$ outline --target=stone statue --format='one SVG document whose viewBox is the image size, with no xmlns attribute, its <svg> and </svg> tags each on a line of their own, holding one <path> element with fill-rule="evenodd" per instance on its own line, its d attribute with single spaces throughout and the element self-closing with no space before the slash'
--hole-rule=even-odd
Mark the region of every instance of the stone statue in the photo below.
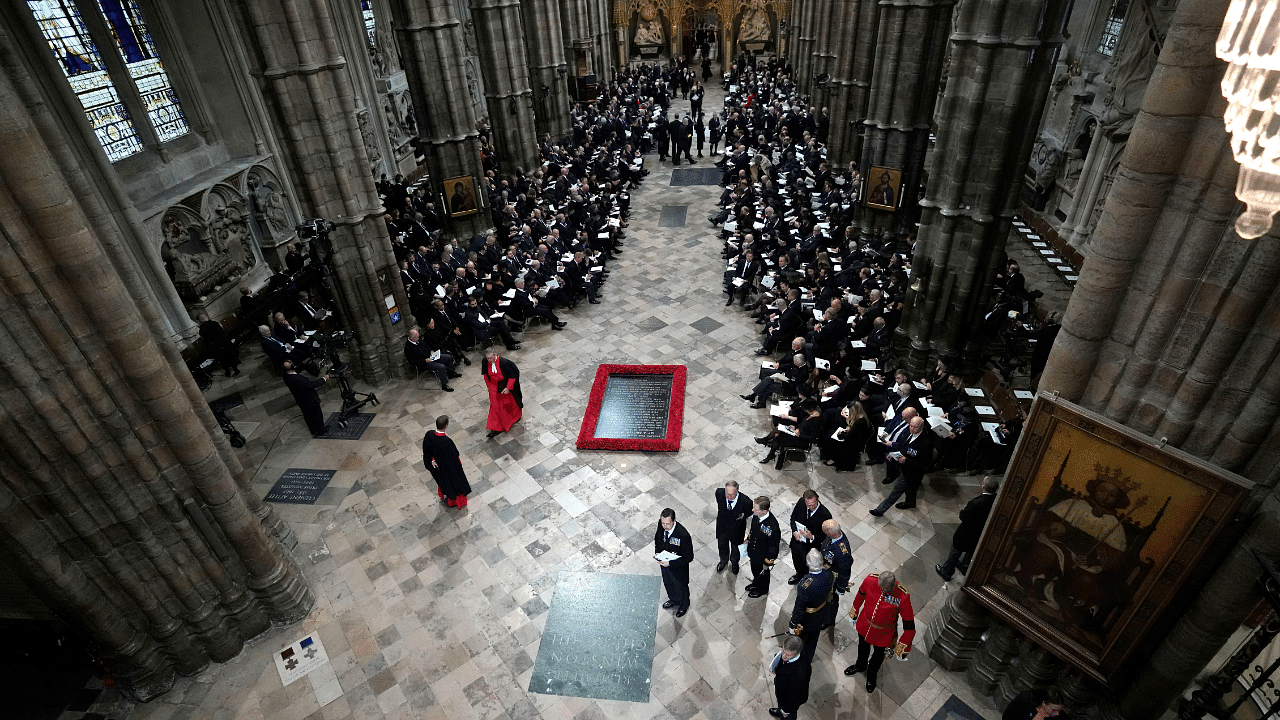
<svg viewBox="0 0 1280 720">
<path fill-rule="evenodd" d="M 259 226 L 269 236 L 263 239 L 275 239 L 287 235 L 291 229 L 281 196 L 274 188 L 263 182 L 257 174 L 250 174 L 247 180 L 250 209 Z"/>
<path fill-rule="evenodd" d="M 1064 169 L 1061 176 L 1061 185 L 1069 191 L 1073 191 L 1078 183 L 1081 174 L 1084 161 L 1082 151 L 1077 148 L 1073 148 L 1067 154 Z"/>
<path fill-rule="evenodd" d="M 1058 176 L 1062 165 L 1062 152 L 1055 150 L 1050 150 L 1047 156 L 1041 166 L 1036 176 L 1036 183 L 1042 190 L 1046 190 L 1052 187 Z"/>
<path fill-rule="evenodd" d="M 238 271 L 251 267 L 256 261 L 248 244 L 248 235 L 243 216 L 237 208 L 224 205 L 215 209 L 210 225 L 215 246 L 229 257 L 233 268 Z"/>
<path fill-rule="evenodd" d="M 769 20 L 766 12 L 758 8 L 753 8 L 743 17 L 740 27 L 738 42 L 761 41 L 770 39 L 771 35 Z"/>
<path fill-rule="evenodd" d="M 642 18 L 637 25 L 637 30 L 633 39 L 634 45 L 659 45 L 663 43 L 664 35 L 661 18 L 656 16 L 648 20 Z"/>
</svg>

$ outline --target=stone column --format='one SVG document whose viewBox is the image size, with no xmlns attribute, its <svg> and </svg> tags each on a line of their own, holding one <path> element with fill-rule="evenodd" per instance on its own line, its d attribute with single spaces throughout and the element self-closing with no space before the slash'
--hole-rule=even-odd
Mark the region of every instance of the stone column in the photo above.
<svg viewBox="0 0 1280 720">
<path fill-rule="evenodd" d="M 872 228 L 888 228 L 890 232 L 903 234 L 913 231 L 918 196 L 950 23 L 952 0 L 905 0 L 884 4 L 879 13 L 874 62 L 867 108 L 860 170 L 868 176 L 873 166 L 897 168 L 902 171 L 897 212 L 867 210 L 862 213 L 860 222 L 865 233 Z M 874 185 L 875 179 L 868 177 L 868 182 Z"/>
<path fill-rule="evenodd" d="M 841 14 L 845 3 L 840 0 L 815 0 L 814 11 L 816 28 L 814 34 L 814 52 L 810 71 L 812 80 L 816 80 L 819 75 L 831 73 L 843 29 Z M 817 105 L 821 110 L 821 103 L 829 92 L 829 85 L 821 88 L 811 82 L 810 89 L 812 96 L 811 105 Z"/>
<path fill-rule="evenodd" d="M 1171 55 L 1163 52 L 1127 146 L 1040 387 L 1200 457 L 1257 480 L 1267 476 L 1280 455 L 1272 428 L 1280 412 L 1280 369 L 1268 359 L 1280 350 L 1280 336 L 1271 321 L 1278 309 L 1273 283 L 1280 271 L 1280 241 L 1274 233 L 1250 242 L 1239 239 L 1231 225 L 1240 208 L 1233 194 L 1237 170 L 1221 120 L 1224 104 L 1217 82 L 1223 68 L 1211 49 L 1193 44 L 1212 34 L 1214 12 L 1220 21 L 1226 3 L 1201 0 L 1173 17 Z"/>
<path fill-rule="evenodd" d="M 460 176 L 471 176 L 477 180 L 477 199 L 487 206 L 487 193 L 479 184 L 484 176 L 478 141 L 478 121 L 470 95 L 462 62 L 466 50 L 461 25 L 452 0 L 430 0 L 423 2 L 408 0 L 391 0 L 390 4 L 395 22 L 397 43 L 419 121 L 419 135 L 428 145 L 430 170 L 436 177 L 435 191 L 441 190 L 440 180 Z M 482 208 L 481 212 L 452 220 L 453 230 L 462 238 L 484 231 L 492 224 L 489 214 Z"/>
<path fill-rule="evenodd" d="M 830 0 L 797 0 L 791 5 L 795 36 L 794 51 L 791 55 L 793 73 L 798 86 L 803 94 L 811 94 L 813 87 L 813 78 L 814 54 L 818 21 L 814 6 L 818 4 L 829 5 Z M 738 47 L 734 46 L 732 51 L 737 53 Z"/>
<path fill-rule="evenodd" d="M 561 0 L 559 6 L 561 31 L 563 35 L 562 45 L 574 53 L 584 53 L 586 58 L 585 74 L 595 74 L 598 82 L 603 86 L 611 80 L 615 46 L 620 56 L 618 62 L 624 65 L 628 38 L 624 37 L 626 30 L 620 30 L 617 43 L 613 39 L 610 3 L 599 0 Z M 576 82 L 573 78 L 579 75 L 578 68 L 574 62 L 570 62 L 569 82 Z"/>
<path fill-rule="evenodd" d="M 568 83 L 569 81 L 560 11 L 560 0 L 525 0 L 522 4 L 525 33 L 537 120 L 538 136 L 548 132 L 557 140 L 570 133 Z"/>
<path fill-rule="evenodd" d="M 407 307 L 407 297 L 401 285 L 373 179 L 358 122 L 355 97 L 346 61 L 337 39 L 335 22 L 326 4 L 292 0 L 270 3 L 245 1 L 242 5 L 255 55 L 260 63 L 261 91 L 268 106 L 274 108 L 275 131 L 281 139 L 282 167 L 294 174 L 293 184 L 301 193 L 299 200 L 305 216 L 325 218 L 338 226 L 332 235 L 334 298 L 346 326 L 355 333 L 356 346 L 350 360 L 367 382 L 376 384 L 390 378 L 393 367 L 400 367 L 404 325 L 392 325 L 383 298 L 390 296 L 400 308 Z"/>
<path fill-rule="evenodd" d="M 472 0 L 471 5 L 475 34 L 484 81 L 492 135 L 502 170 L 509 173 L 519 168 L 531 173 L 539 163 L 532 95 L 529 79 L 528 53 L 525 42 L 520 0 Z"/>
<path fill-rule="evenodd" d="M 79 111 L 38 93 L 41 86 L 14 51 L 16 40 L 0 25 L 0 421 L 7 430 L 0 439 L 0 546 L 16 570 L 51 609 L 95 643 L 125 689 L 146 701 L 169 689 L 174 677 L 235 656 L 247 640 L 270 629 L 272 622 L 291 623 L 306 617 L 314 601 L 297 566 L 269 527 L 277 523 L 269 508 L 248 491 L 249 473 L 240 465 L 168 334 L 158 307 L 127 250 L 132 230 L 90 178 L 92 165 L 78 130 L 68 136 L 66 119 Z"/>
<path fill-rule="evenodd" d="M 874 62 L 875 42 L 880 6 L 878 0 L 841 0 L 841 29 L 838 46 L 831 65 L 830 134 L 828 139 L 829 157 L 833 168 L 860 158 L 862 145 L 859 129 L 866 117 L 867 101 Z"/>
<path fill-rule="evenodd" d="M 950 41 L 950 71 L 936 115 L 939 132 L 929 172 L 930 176 L 913 263 L 912 288 L 908 293 L 899 339 L 909 340 L 909 350 L 903 355 L 911 372 L 923 372 L 934 355 L 945 350 L 963 350 L 970 364 L 979 356 L 981 339 L 974 336 L 988 303 L 989 288 L 999 267 L 1027 162 L 1048 91 L 1068 4 L 1062 0 L 963 0 L 956 6 L 956 30 Z"/>
</svg>

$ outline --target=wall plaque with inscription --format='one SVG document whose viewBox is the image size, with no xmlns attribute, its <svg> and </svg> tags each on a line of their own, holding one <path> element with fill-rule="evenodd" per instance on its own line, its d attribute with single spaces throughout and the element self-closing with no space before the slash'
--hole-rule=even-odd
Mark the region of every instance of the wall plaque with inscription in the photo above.
<svg viewBox="0 0 1280 720">
<path fill-rule="evenodd" d="M 683 406 L 687 369 L 679 365 L 620 365 L 604 364 L 598 368 L 577 444 L 583 449 L 675 451 L 679 449 L 682 429 Z"/>
<path fill-rule="evenodd" d="M 589 572 L 562 571 L 559 575 L 528 690 L 543 694 L 640 702 L 649 701 L 660 581 L 658 577 Z"/>
<path fill-rule="evenodd" d="M 281 476 L 265 497 L 265 501 L 298 504 L 314 504 L 321 493 L 329 483 L 335 474 L 336 470 L 327 470 L 288 468 Z"/>
</svg>

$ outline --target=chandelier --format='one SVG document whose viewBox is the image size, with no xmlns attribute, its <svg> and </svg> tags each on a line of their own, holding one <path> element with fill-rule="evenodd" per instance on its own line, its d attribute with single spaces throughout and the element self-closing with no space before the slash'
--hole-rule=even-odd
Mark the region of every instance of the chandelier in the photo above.
<svg viewBox="0 0 1280 720">
<path fill-rule="evenodd" d="M 1236 189 L 1236 197 L 1247 205 L 1246 211 L 1235 221 L 1236 230 L 1242 238 L 1251 239 L 1259 237 L 1270 230 L 1274 216 L 1280 209 L 1280 113 L 1280 16 L 1280 0 L 1232 0 L 1216 45 L 1217 56 L 1229 63 L 1220 85 L 1229 105 L 1224 114 L 1224 123 L 1231 136 L 1231 145 L 1234 157 L 1241 166 Z"/>
</svg>

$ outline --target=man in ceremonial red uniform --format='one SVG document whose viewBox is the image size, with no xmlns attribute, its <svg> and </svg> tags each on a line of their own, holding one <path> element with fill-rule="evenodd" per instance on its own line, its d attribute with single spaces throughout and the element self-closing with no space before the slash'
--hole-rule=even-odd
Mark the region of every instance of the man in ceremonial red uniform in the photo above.
<svg viewBox="0 0 1280 720">
<path fill-rule="evenodd" d="M 889 648 L 901 659 L 905 659 L 910 650 L 915 633 L 914 614 L 909 594 L 896 580 L 896 576 L 890 571 L 870 574 L 863 580 L 855 597 L 849 614 L 859 635 L 857 663 L 846 668 L 844 673 L 849 676 L 865 671 L 867 677 L 866 688 L 869 693 L 875 690 L 877 674 Z M 902 635 L 898 638 L 897 629 L 899 616 L 902 620 Z"/>
</svg>

